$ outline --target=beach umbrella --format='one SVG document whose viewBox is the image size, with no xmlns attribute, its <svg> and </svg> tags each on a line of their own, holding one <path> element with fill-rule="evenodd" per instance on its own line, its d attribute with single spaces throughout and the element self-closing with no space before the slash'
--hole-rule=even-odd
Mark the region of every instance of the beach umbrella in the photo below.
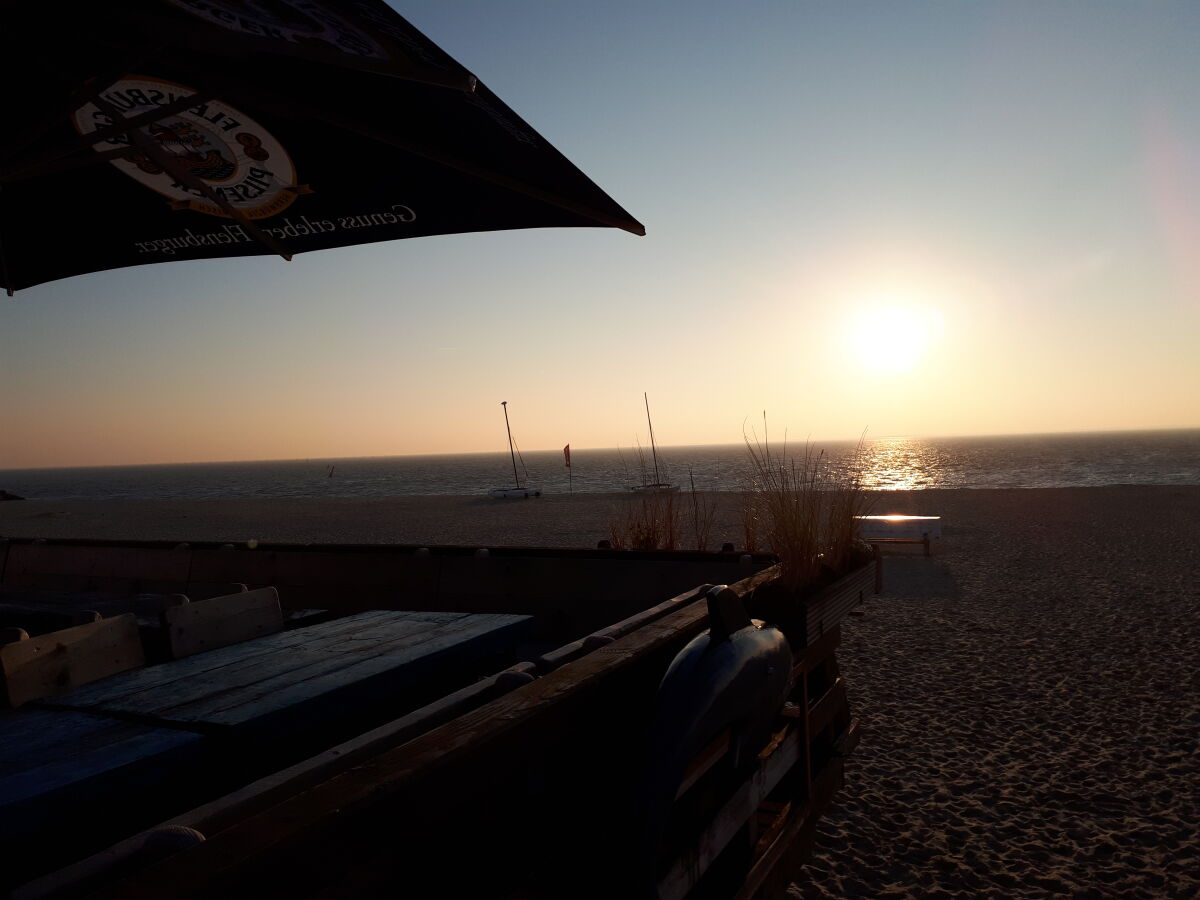
<svg viewBox="0 0 1200 900">
<path fill-rule="evenodd" d="M 285 257 L 311 250 L 437 234 L 542 227 L 614 227 L 644 235 L 644 228 L 471 74 L 380 0 L 127 0 L 117 3 L 7 3 L 0 24 L 0 63 L 5 73 L 5 126 L 0 131 L 0 283 L 8 292 L 72 275 L 149 263 L 269 254 Z"/>
</svg>

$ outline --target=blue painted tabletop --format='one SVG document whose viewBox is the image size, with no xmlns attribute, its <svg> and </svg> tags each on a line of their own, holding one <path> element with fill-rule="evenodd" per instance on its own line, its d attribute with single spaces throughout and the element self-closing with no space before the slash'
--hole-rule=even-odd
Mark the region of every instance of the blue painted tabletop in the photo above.
<svg viewBox="0 0 1200 900">
<path fill-rule="evenodd" d="M 532 624 L 531 616 L 383 610 L 367 612 L 259 638 L 167 663 L 132 670 L 71 691 L 44 702 L 42 707 L 132 717 L 150 724 L 188 728 L 205 733 L 247 725 L 265 717 L 275 717 L 336 694 L 344 701 L 352 695 L 400 691 L 425 679 L 468 667 L 489 653 L 510 649 L 523 639 Z"/>
<path fill-rule="evenodd" d="M 58 864 L 46 847 L 77 854 L 91 852 L 139 827 L 145 827 L 202 800 L 204 792 L 217 794 L 280 767 L 365 727 L 372 727 L 509 664 L 513 649 L 525 639 L 533 624 L 532 616 L 442 612 L 372 611 L 298 628 L 170 662 L 127 671 L 12 711 L 0 711 L 0 856 L 27 859 L 30 866 Z"/>
</svg>

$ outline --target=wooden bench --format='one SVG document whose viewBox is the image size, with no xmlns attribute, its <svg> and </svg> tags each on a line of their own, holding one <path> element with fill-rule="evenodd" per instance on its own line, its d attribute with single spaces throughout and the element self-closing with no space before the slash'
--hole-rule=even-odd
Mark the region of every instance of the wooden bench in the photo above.
<svg viewBox="0 0 1200 900">
<path fill-rule="evenodd" d="M 169 658 L 178 659 L 282 631 L 285 625 L 277 590 L 273 586 L 250 591 L 243 591 L 164 609 L 161 614 L 162 626 L 166 634 L 167 651 Z"/>
<path fill-rule="evenodd" d="M 126 614 L 0 645 L 0 686 L 7 705 L 14 708 L 29 702 L 144 665 L 144 656 L 135 615 Z"/>
<path fill-rule="evenodd" d="M 933 516 L 894 515 L 881 515 L 877 516 L 857 516 L 859 536 L 863 540 L 873 544 L 900 543 L 923 544 L 925 556 L 931 556 L 931 541 L 941 539 L 941 518 Z"/>
</svg>

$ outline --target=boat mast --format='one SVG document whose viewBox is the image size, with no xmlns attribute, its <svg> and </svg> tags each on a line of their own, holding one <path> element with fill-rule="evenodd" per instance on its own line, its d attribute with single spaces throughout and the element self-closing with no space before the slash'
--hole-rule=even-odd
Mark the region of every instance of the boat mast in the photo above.
<svg viewBox="0 0 1200 900">
<path fill-rule="evenodd" d="M 520 489 L 520 484 L 515 459 L 515 454 L 513 450 L 513 443 L 511 435 L 511 431 L 507 414 L 507 401 L 502 401 L 502 406 L 504 409 L 504 415 L 506 423 L 506 431 L 507 433 L 514 474 L 514 479 L 516 487 Z"/>
<path fill-rule="evenodd" d="M 644 398 L 646 409 L 652 449 L 652 454 L 655 472 L 655 484 L 661 484 L 657 462 L 655 443 L 653 433 L 652 425 L 648 403 L 648 396 L 644 391 Z"/>
</svg>

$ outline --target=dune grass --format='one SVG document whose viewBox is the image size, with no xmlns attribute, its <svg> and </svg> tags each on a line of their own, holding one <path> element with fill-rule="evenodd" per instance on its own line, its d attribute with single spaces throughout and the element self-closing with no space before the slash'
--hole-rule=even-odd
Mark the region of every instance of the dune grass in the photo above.
<svg viewBox="0 0 1200 900">
<path fill-rule="evenodd" d="M 835 466 L 826 453 L 806 442 L 801 452 L 789 452 L 786 438 L 778 451 L 771 446 L 764 413 L 762 439 L 755 434 L 744 435 L 751 466 L 750 481 L 743 495 L 743 529 L 748 549 L 758 549 L 760 544 L 779 559 L 782 585 L 792 591 L 803 591 L 831 575 L 845 572 L 861 549 L 855 517 L 866 514 L 873 497 L 864 487 L 865 433 L 851 457 Z"/>
<path fill-rule="evenodd" d="M 622 515 L 610 524 L 610 541 L 613 549 L 652 550 L 674 550 L 679 548 L 683 532 L 681 507 L 676 503 L 677 495 L 672 492 L 649 492 L 632 495 L 626 503 Z"/>
<path fill-rule="evenodd" d="M 655 491 L 639 492 L 627 498 L 621 515 L 610 523 L 610 544 L 615 549 L 658 550 L 671 550 L 682 549 L 704 551 L 708 550 L 717 509 L 715 501 L 709 495 L 697 490 L 693 475 L 689 472 L 690 491 L 685 495 L 672 491 Z"/>
</svg>

